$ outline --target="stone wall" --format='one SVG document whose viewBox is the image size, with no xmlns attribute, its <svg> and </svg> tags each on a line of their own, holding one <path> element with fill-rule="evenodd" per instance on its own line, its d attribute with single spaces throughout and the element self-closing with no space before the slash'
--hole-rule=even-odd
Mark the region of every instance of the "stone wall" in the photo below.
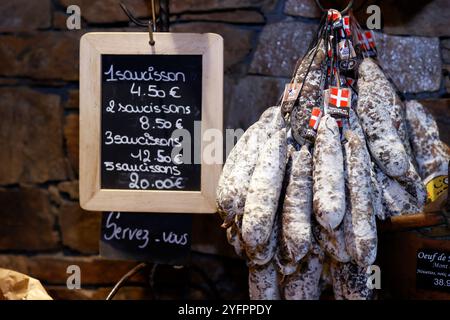
<svg viewBox="0 0 450 320">
<path fill-rule="evenodd" d="M 135 31 L 136 27 L 129 24 L 116 0 L 4 0 L 0 4 L 0 267 L 15 269 L 40 279 L 55 299 L 104 299 L 114 283 L 136 263 L 130 262 L 107 261 L 98 257 L 98 244 L 100 217 L 98 213 L 83 211 L 78 204 L 78 55 L 80 35 L 90 31 Z M 312 0 L 170 0 L 171 32 L 217 32 L 225 38 L 225 128 L 245 128 L 255 121 L 263 109 L 276 103 L 297 59 L 303 55 L 319 21 L 320 14 Z M 450 144 L 450 37 L 448 0 L 421 1 L 417 3 L 383 0 L 382 9 L 385 34 L 378 35 L 384 67 L 407 97 L 421 99 L 437 118 L 443 139 Z M 194 221 L 194 237 L 192 266 L 179 270 L 164 266 L 156 267 L 153 290 L 149 289 L 147 277 L 137 276 L 130 285 L 120 291 L 117 298 L 197 298 L 247 298 L 247 276 L 244 262 L 236 258 L 228 246 L 216 216 L 195 216 Z M 72 4 L 80 5 L 82 15 L 82 30 L 67 31 L 65 7 Z M 82 290 L 66 290 L 66 267 L 72 264 L 80 265 L 82 272 Z M 127 0 L 128 7 L 140 17 L 148 16 L 145 0 Z M 357 15 L 364 18 L 364 7 Z"/>
</svg>

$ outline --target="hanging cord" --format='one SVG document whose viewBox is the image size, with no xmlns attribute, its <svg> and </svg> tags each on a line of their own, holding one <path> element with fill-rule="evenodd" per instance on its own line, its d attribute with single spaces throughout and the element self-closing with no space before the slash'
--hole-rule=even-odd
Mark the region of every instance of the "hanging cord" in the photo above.
<svg viewBox="0 0 450 320">
<path fill-rule="evenodd" d="M 324 19 L 326 19 L 326 15 L 323 15 L 319 23 L 319 27 L 320 26 L 318 30 L 315 34 L 313 38 L 310 43 L 306 52 L 301 59 L 298 59 L 293 73 L 292 78 L 295 78 L 297 72 L 299 67 L 300 67 L 301 62 L 310 54 L 311 50 L 315 47 L 314 44 L 317 44 L 320 36 L 322 34 L 324 26 Z"/>
<path fill-rule="evenodd" d="M 152 291 L 153 299 L 156 300 L 158 299 L 158 297 L 156 293 L 155 285 L 154 280 L 156 272 L 156 269 L 158 265 L 157 263 L 154 263 L 151 269 L 149 274 L 148 281 L 150 287 Z"/>
<path fill-rule="evenodd" d="M 313 39 L 312 40 L 309 44 L 308 49 L 302 59 L 306 57 L 306 56 L 317 44 L 323 35 L 323 33 L 325 29 L 325 24 L 327 17 L 326 13 L 324 16 L 323 14 L 321 20 L 320 18 L 319 26 L 320 26 L 318 30 L 314 35 Z"/>
<path fill-rule="evenodd" d="M 321 41 L 319 41 L 316 45 L 315 50 L 314 48 L 314 53 L 309 64 L 306 72 L 304 77 L 302 81 L 302 84 L 299 91 L 298 100 L 300 100 L 307 77 L 309 75 L 312 64 L 313 64 L 318 51 L 321 44 Z M 291 116 L 294 112 L 296 112 L 300 104 L 296 104 L 291 112 Z"/>
<path fill-rule="evenodd" d="M 331 49 L 332 51 L 330 67 L 331 68 L 330 73 L 330 82 L 332 86 L 337 86 L 339 89 L 340 85 L 340 81 L 339 76 L 337 72 L 337 59 L 337 45 L 338 47 L 337 40 L 337 35 L 335 30 L 332 30 L 333 37 L 330 42 Z"/>
<path fill-rule="evenodd" d="M 324 78 L 325 78 L 323 86 L 321 89 L 322 91 L 327 87 L 329 86 L 330 79 L 328 76 L 328 63 L 330 59 L 329 55 L 330 45 L 331 47 L 330 40 L 331 24 L 330 25 L 328 20 L 327 19 L 325 27 L 325 31 L 323 35 L 323 39 L 325 47 L 326 52 L 325 67 Z M 326 18 L 328 14 L 326 12 L 325 16 Z"/>
<path fill-rule="evenodd" d="M 321 28 L 319 32 L 318 39 L 320 39 L 316 44 L 316 46 L 314 50 L 314 53 L 309 64 L 302 82 L 298 96 L 299 101 L 302 95 L 303 89 L 304 85 L 305 87 L 306 79 L 310 71 L 311 71 L 311 67 L 314 62 L 315 57 L 316 59 L 317 52 L 319 52 L 319 47 L 320 47 L 323 35 L 323 31 L 327 29 L 328 23 L 329 22 L 325 22 L 324 27 L 325 28 Z M 297 111 L 300 104 L 296 104 L 292 110 L 291 113 L 292 114 Z M 327 54 L 327 52 L 324 53 Z"/>
<path fill-rule="evenodd" d="M 147 22 L 143 22 L 136 18 L 126 6 L 124 3 L 120 2 L 120 6 L 124 12 L 131 21 L 137 25 L 141 27 L 148 27 L 148 23 Z"/>
<path fill-rule="evenodd" d="M 126 6 L 124 3 L 120 2 L 120 6 L 124 12 L 132 22 L 141 27 L 145 27 L 148 28 L 149 34 L 149 44 L 154 47 L 155 43 L 153 33 L 157 31 L 157 24 L 156 9 L 155 0 L 150 0 L 151 9 L 151 13 L 152 19 L 147 22 L 144 22 L 136 18 Z"/>
<path fill-rule="evenodd" d="M 133 268 L 124 275 L 116 284 L 108 295 L 106 299 L 107 300 L 112 300 L 113 298 L 121 287 L 122 287 L 125 282 L 141 270 L 147 267 L 147 263 L 140 263 Z"/>
<path fill-rule="evenodd" d="M 319 25 L 319 27 L 313 38 L 310 43 L 305 53 L 302 57 L 298 59 L 294 68 L 293 74 L 292 74 L 290 83 L 294 82 L 298 71 L 303 60 L 307 58 L 311 53 L 312 49 L 316 46 L 313 45 L 318 43 L 317 42 L 320 36 L 323 32 L 323 23 L 326 16 L 325 14 L 321 19 Z M 280 105 L 282 101 L 284 92 L 282 93 L 278 100 L 278 105 Z"/>
<path fill-rule="evenodd" d="M 352 12 L 350 12 L 350 16 L 353 26 L 353 27 L 356 31 L 354 37 L 355 44 L 356 43 L 360 43 L 360 39 L 358 37 L 359 34 L 361 36 L 361 40 L 363 43 L 363 45 L 359 45 L 361 53 L 362 53 L 363 57 L 370 57 L 369 51 L 374 51 L 376 56 L 378 56 L 376 44 L 374 38 L 371 40 L 375 43 L 374 48 L 370 48 L 370 42 L 367 38 L 366 34 L 364 33 L 368 30 L 363 29 Z M 366 39 L 367 41 L 366 43 L 362 40 Z M 373 35 L 373 32 L 370 33 Z"/>
<path fill-rule="evenodd" d="M 344 30 L 345 37 L 347 46 L 348 46 L 349 51 L 349 55 L 346 61 L 347 61 L 347 68 L 350 60 L 351 47 L 350 49 L 350 43 L 351 41 L 351 46 L 355 54 L 354 58 L 355 64 L 354 68 L 358 67 L 356 62 L 358 58 L 355 51 L 354 46 L 356 45 L 354 36 L 354 32 L 352 29 L 352 25 L 354 18 L 353 13 L 352 15 L 353 10 L 350 10 L 349 14 L 348 14 L 350 21 L 349 26 L 348 26 L 350 30 L 350 36 L 348 36 Z M 345 77 L 345 84 L 352 89 L 353 92 L 358 96 L 358 92 L 356 88 L 349 82 L 347 77 Z M 357 9 L 358 11 L 362 6 L 362 5 Z M 355 75 L 355 79 L 356 81 L 356 77 Z"/>
<path fill-rule="evenodd" d="M 346 32 L 344 27 L 343 26 L 343 31 L 345 38 L 346 45 L 349 51 L 349 52 L 348 56 L 346 60 L 347 66 L 347 70 L 348 72 L 349 63 L 351 58 L 350 57 L 352 52 L 354 52 L 354 47 L 353 49 L 354 43 L 348 38 L 352 36 L 351 27 L 351 20 L 352 18 L 349 14 L 348 16 L 350 22 L 348 27 L 350 31 L 350 36 L 348 36 Z M 346 76 L 344 76 L 345 78 L 345 84 L 349 87 L 357 94 L 358 94 L 354 87 L 349 82 Z M 356 53 L 354 58 L 355 60 L 353 61 L 356 61 Z M 359 10 L 362 6 L 362 5 L 357 9 Z"/>
</svg>

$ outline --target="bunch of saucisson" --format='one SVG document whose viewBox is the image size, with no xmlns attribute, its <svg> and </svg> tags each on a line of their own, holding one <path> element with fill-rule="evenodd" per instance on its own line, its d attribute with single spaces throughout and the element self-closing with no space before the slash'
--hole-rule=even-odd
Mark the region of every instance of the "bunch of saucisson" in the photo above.
<svg viewBox="0 0 450 320">
<path fill-rule="evenodd" d="M 378 242 L 376 219 L 383 220 L 391 217 L 422 212 L 427 201 L 426 181 L 448 172 L 449 153 L 445 144 L 440 141 L 438 128 L 433 118 L 418 101 L 404 102 L 374 56 L 376 50 L 360 44 L 356 47 L 358 54 L 352 57 L 356 62 L 351 69 L 348 61 L 335 66 L 336 61 L 344 62 L 342 46 L 335 42 L 338 37 L 359 41 L 347 31 L 338 33 L 333 14 L 329 14 L 314 43 L 295 71 L 288 90 L 299 90 L 297 100 L 268 108 L 253 125 L 248 128 L 227 157 L 217 189 L 217 210 L 223 220 L 227 239 L 237 255 L 245 259 L 249 269 L 249 297 L 255 300 L 282 299 L 319 299 L 323 291 L 330 287 L 335 299 L 372 299 L 376 294 L 369 284 L 370 267 L 376 263 Z M 347 110 L 339 110 L 341 99 L 347 99 Z M 357 27 L 352 32 L 362 34 Z"/>
</svg>

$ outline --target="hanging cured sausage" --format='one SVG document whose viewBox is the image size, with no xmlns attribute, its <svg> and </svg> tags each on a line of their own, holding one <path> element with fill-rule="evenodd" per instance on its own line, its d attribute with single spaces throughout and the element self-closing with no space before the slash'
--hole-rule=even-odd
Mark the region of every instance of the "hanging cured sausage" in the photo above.
<svg viewBox="0 0 450 320">
<path fill-rule="evenodd" d="M 436 122 L 417 101 L 404 102 L 376 60 L 377 52 L 372 33 L 361 29 L 352 16 L 342 16 L 337 10 L 330 10 L 325 18 L 309 51 L 298 65 L 291 81 L 286 86 L 280 106 L 267 109 L 256 123 L 247 130 L 231 152 L 224 166 L 217 190 L 217 206 L 224 223 L 227 239 L 237 254 L 246 260 L 249 270 L 249 295 L 251 299 L 319 299 L 323 290 L 332 285 L 335 299 L 373 299 L 374 293 L 367 284 L 369 279 L 368 270 L 377 257 L 377 231 L 376 218 L 383 220 L 391 217 L 422 212 L 427 199 L 425 182 L 447 173 L 449 156 L 445 145 L 440 141 Z"/>
<path fill-rule="evenodd" d="M 356 107 L 357 113 L 363 127 L 372 156 L 381 169 L 388 175 L 392 177 L 398 177 L 405 174 L 409 165 L 408 157 L 397 131 L 393 125 L 387 109 L 390 97 L 386 88 L 382 86 L 383 82 L 383 75 L 381 71 L 374 61 L 370 58 L 366 58 L 362 62 L 359 68 L 358 91 L 358 101 Z"/>
<path fill-rule="evenodd" d="M 346 247 L 349 254 L 360 266 L 368 266 L 374 263 L 377 252 L 377 234 L 372 194 L 372 187 L 370 174 L 371 168 L 370 156 L 365 148 L 364 141 L 359 138 L 353 131 L 349 130 L 345 132 L 345 137 L 347 141 L 345 144 L 346 166 L 348 196 L 346 215 L 344 219 L 344 230 Z"/>
<path fill-rule="evenodd" d="M 341 148 L 339 128 L 335 119 L 328 115 L 325 115 L 319 124 L 316 142 L 314 152 L 314 162 L 313 177 L 314 181 L 313 196 L 313 206 L 316 219 L 326 230 L 333 230 L 341 223 L 345 213 L 345 193 L 344 170 L 342 148 Z"/>
<path fill-rule="evenodd" d="M 286 130 L 282 129 L 275 134 L 267 141 L 262 149 L 252 177 L 250 183 L 246 200 L 244 214 L 242 224 L 242 235 L 246 248 L 247 253 L 250 257 L 257 253 L 261 246 L 266 244 L 272 231 L 283 181 L 287 155 Z"/>
<path fill-rule="evenodd" d="M 224 220 L 224 227 L 227 227 L 233 223 L 235 215 L 241 215 L 243 212 L 249 184 L 251 178 L 259 155 L 260 148 L 265 142 L 270 137 L 284 126 L 284 121 L 281 115 L 279 107 L 273 107 L 265 111 L 258 122 L 251 126 L 244 134 L 230 153 L 229 157 L 224 166 L 219 182 L 217 190 L 217 203 L 218 211 Z"/>
<path fill-rule="evenodd" d="M 312 211 L 312 156 L 307 145 L 304 145 L 300 151 L 294 151 L 291 156 L 292 160 L 289 179 L 283 206 L 282 215 L 280 239 L 277 262 L 283 274 L 287 275 L 293 273 L 296 269 L 299 262 L 309 251 L 311 244 L 311 222 L 310 222 Z"/>
</svg>

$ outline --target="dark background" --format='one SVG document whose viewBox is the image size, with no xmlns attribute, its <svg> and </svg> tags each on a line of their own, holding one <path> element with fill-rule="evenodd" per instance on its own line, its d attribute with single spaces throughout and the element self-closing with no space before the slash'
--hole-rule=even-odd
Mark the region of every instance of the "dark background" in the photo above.
<svg viewBox="0 0 450 320">
<path fill-rule="evenodd" d="M 101 215 L 81 210 L 78 203 L 78 75 L 79 38 L 83 33 L 91 31 L 145 31 L 129 24 L 116 0 L 6 0 L 0 2 L 0 266 L 26 273 L 41 280 L 54 299 L 104 299 L 111 286 L 136 263 L 107 261 L 98 257 L 98 242 Z M 297 59 L 303 55 L 317 26 L 320 14 L 312 0 L 171 0 L 171 32 L 217 32 L 225 38 L 225 128 L 248 127 L 266 107 L 276 103 Z M 443 140 L 450 144 L 449 94 L 450 90 L 450 0 L 418 1 L 378 1 L 382 10 L 384 34 L 377 37 L 383 65 L 399 87 L 408 97 L 421 99 L 437 119 Z M 244 262 L 236 258 L 227 244 L 217 215 L 193 217 L 192 267 L 179 270 L 163 266 L 156 268 L 154 280 L 155 292 L 149 289 L 147 276 L 139 275 L 118 294 L 117 298 L 153 298 L 156 291 L 158 298 L 169 299 L 178 298 L 209 299 L 219 297 L 233 299 L 247 298 L 247 270 Z M 449 297 L 432 292 L 415 291 L 415 255 L 418 249 L 427 246 L 449 251 L 450 229 L 442 227 L 384 234 L 379 252 L 382 274 L 383 293 L 386 297 L 421 298 Z M 81 30 L 67 31 L 65 7 L 72 4 L 80 5 L 83 20 Z M 82 272 L 82 289 L 69 291 L 66 287 L 66 267 L 71 264 L 80 265 Z M 138 17 L 148 17 L 147 4 L 144 0 L 124 1 Z M 363 18 L 365 7 L 357 15 Z"/>
</svg>

